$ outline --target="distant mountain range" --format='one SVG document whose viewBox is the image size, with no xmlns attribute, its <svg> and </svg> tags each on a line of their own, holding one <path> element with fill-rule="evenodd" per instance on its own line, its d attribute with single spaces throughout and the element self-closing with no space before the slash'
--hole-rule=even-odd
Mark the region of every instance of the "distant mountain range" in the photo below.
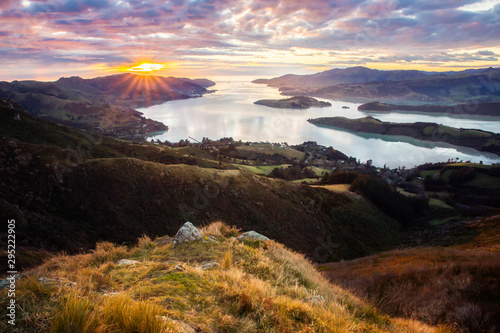
<svg viewBox="0 0 500 333">
<path fill-rule="evenodd" d="M 500 101 L 500 69 L 489 68 L 485 69 L 471 69 L 459 72 L 449 72 L 441 73 L 412 70 L 394 70 L 390 71 L 376 70 L 363 67 L 353 67 L 344 69 L 334 69 L 310 75 L 296 75 L 290 74 L 270 79 L 259 79 L 252 82 L 259 84 L 266 84 L 272 87 L 279 88 L 283 95 L 291 96 L 298 95 L 306 95 L 334 99 L 354 99 L 359 101 L 388 100 L 429 101 L 450 103 L 459 102 L 483 102 Z"/>
<path fill-rule="evenodd" d="M 216 83 L 206 79 L 194 79 L 153 76 L 144 76 L 129 74 L 120 74 L 90 79 L 84 79 L 77 77 L 61 78 L 54 82 L 26 81 L 0 82 L 0 98 L 10 98 L 16 101 L 29 112 L 41 118 L 64 124 L 86 129 L 95 129 L 116 137 L 131 138 L 144 135 L 150 132 L 169 129 L 164 124 L 144 118 L 141 113 L 132 108 L 148 106 L 174 100 L 199 97 L 208 92 L 206 88 Z"/>
</svg>

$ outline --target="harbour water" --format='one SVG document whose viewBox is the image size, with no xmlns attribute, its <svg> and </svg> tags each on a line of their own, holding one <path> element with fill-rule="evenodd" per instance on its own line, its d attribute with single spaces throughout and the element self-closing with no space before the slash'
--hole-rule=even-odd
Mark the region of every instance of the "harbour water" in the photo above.
<svg viewBox="0 0 500 333">
<path fill-rule="evenodd" d="M 401 112 L 382 113 L 378 112 L 361 112 L 356 109 L 360 104 L 338 101 L 331 101 L 332 107 L 301 110 L 289 109 L 278 109 L 252 104 L 259 99 L 278 99 L 283 98 L 276 89 L 248 82 L 232 81 L 224 81 L 211 88 L 217 91 L 199 98 L 174 101 L 141 109 L 145 117 L 160 121 L 169 126 L 169 131 L 155 135 L 150 139 L 174 142 L 191 137 L 200 141 L 204 136 L 214 140 L 224 137 L 232 137 L 236 140 L 257 142 L 264 141 L 297 144 L 307 141 L 315 141 L 322 145 L 331 146 L 349 156 L 353 156 L 364 162 L 371 159 L 376 166 L 386 165 L 390 167 L 406 166 L 411 167 L 428 162 L 439 162 L 454 159 L 476 162 L 482 161 L 486 164 L 500 163 L 500 157 L 494 154 L 481 152 L 471 148 L 454 146 L 446 143 L 424 141 L 403 137 L 391 137 L 361 133 L 353 133 L 346 131 L 316 126 L 306 121 L 311 118 L 341 116 L 352 118 L 364 117 L 370 115 L 383 121 L 400 122 L 412 122 L 421 121 L 438 123 L 459 128 L 473 128 L 499 133 L 500 129 L 500 117 L 472 116 L 466 115 L 454 116 Z"/>
</svg>

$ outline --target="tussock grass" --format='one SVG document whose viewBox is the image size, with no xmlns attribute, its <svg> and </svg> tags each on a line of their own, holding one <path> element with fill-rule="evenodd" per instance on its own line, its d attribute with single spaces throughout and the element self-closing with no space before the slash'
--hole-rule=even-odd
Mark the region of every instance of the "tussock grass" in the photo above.
<svg viewBox="0 0 500 333">
<path fill-rule="evenodd" d="M 61 309 L 57 313 L 54 319 L 51 331 L 59 333 L 82 333 L 105 332 L 99 329 L 101 325 L 101 319 L 98 312 L 94 310 L 93 302 L 90 299 L 73 294 L 70 294 Z"/>
<path fill-rule="evenodd" d="M 134 248 L 129 249 L 102 242 L 91 254 L 54 257 L 33 271 L 33 277 L 19 284 L 20 301 L 35 296 L 37 301 L 22 306 L 25 315 L 19 317 L 17 332 L 51 331 L 56 332 L 182 332 L 185 326 L 200 332 L 290 332 L 438 332 L 434 328 L 409 320 L 395 320 L 378 312 L 375 308 L 337 286 L 331 284 L 300 254 L 296 253 L 273 241 L 236 241 L 236 229 L 217 222 L 202 229 L 204 237 L 213 236 L 219 241 L 202 240 L 174 247 L 143 237 Z M 119 259 L 141 257 L 138 263 L 129 265 L 115 265 Z M 207 270 L 202 269 L 201 264 L 207 260 L 218 262 L 222 266 Z M 310 303 L 303 298 L 322 295 L 326 302 Z M 55 282 L 49 285 L 39 285 L 42 276 Z M 37 314 L 42 315 L 34 321 Z"/>
<path fill-rule="evenodd" d="M 223 237 L 230 237 L 239 235 L 240 229 L 233 226 L 229 226 L 221 222 L 214 222 L 200 229 L 200 233 L 201 233 L 206 236 Z"/>
<path fill-rule="evenodd" d="M 144 301 L 136 301 L 124 295 L 117 295 L 119 296 L 109 297 L 103 301 L 102 309 L 102 313 L 104 320 L 108 325 L 110 332 L 137 333 L 160 333 L 166 331 L 167 326 L 162 317 L 164 311 L 163 308 L 156 304 Z"/>
</svg>

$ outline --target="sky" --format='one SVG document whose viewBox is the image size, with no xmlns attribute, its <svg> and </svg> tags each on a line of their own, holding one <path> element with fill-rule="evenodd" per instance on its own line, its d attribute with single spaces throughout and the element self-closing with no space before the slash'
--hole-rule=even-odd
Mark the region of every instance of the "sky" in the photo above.
<svg viewBox="0 0 500 333">
<path fill-rule="evenodd" d="M 174 0 L 170 1 L 112 0 L 0 0 L 0 80 L 6 81 L 30 79 L 43 80 L 55 80 L 60 77 L 77 76 L 88 78 L 126 72 L 197 78 L 202 77 L 210 78 L 232 76 L 273 77 L 289 73 L 308 74 L 334 68 L 361 66 L 377 69 L 414 69 L 430 71 L 462 70 L 468 68 L 500 67 L 500 0 L 283 0 Z"/>
</svg>

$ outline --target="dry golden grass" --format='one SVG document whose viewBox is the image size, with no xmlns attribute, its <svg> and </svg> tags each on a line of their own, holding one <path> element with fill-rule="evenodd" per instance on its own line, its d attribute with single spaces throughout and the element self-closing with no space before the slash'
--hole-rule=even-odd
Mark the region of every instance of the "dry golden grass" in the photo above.
<svg viewBox="0 0 500 333">
<path fill-rule="evenodd" d="M 333 283 L 337 284 L 375 305 L 384 313 L 393 316 L 417 319 L 434 325 L 443 324 L 465 332 L 493 332 L 500 329 L 500 310 L 498 306 L 500 298 L 500 265 L 499 216 L 474 222 L 480 230 L 477 236 L 469 242 L 451 247 L 422 247 L 390 251 L 359 259 L 318 266 L 319 270 L 323 271 Z"/>
<path fill-rule="evenodd" d="M 130 249 L 103 242 L 91 254 L 55 257 L 30 272 L 31 278 L 24 278 L 19 286 L 20 302 L 23 308 L 19 314 L 15 332 L 37 332 L 41 331 L 66 332 L 182 332 L 186 324 L 199 332 L 373 332 L 439 332 L 435 329 L 410 320 L 396 320 L 381 314 L 373 307 L 340 288 L 331 284 L 300 254 L 291 251 L 273 241 L 236 241 L 236 230 L 221 223 L 216 223 L 203 229 L 204 237 L 215 236 L 219 241 L 198 241 L 174 247 L 143 237 L 135 248 Z M 201 264 L 207 260 L 218 262 L 222 266 L 207 270 L 202 269 Z M 116 265 L 117 260 L 134 257 L 139 263 L 128 265 Z M 303 298 L 322 295 L 326 302 L 310 303 Z M 51 283 L 40 282 L 39 277 L 43 277 Z M 5 298 L 1 295 L 3 309 Z"/>
</svg>

